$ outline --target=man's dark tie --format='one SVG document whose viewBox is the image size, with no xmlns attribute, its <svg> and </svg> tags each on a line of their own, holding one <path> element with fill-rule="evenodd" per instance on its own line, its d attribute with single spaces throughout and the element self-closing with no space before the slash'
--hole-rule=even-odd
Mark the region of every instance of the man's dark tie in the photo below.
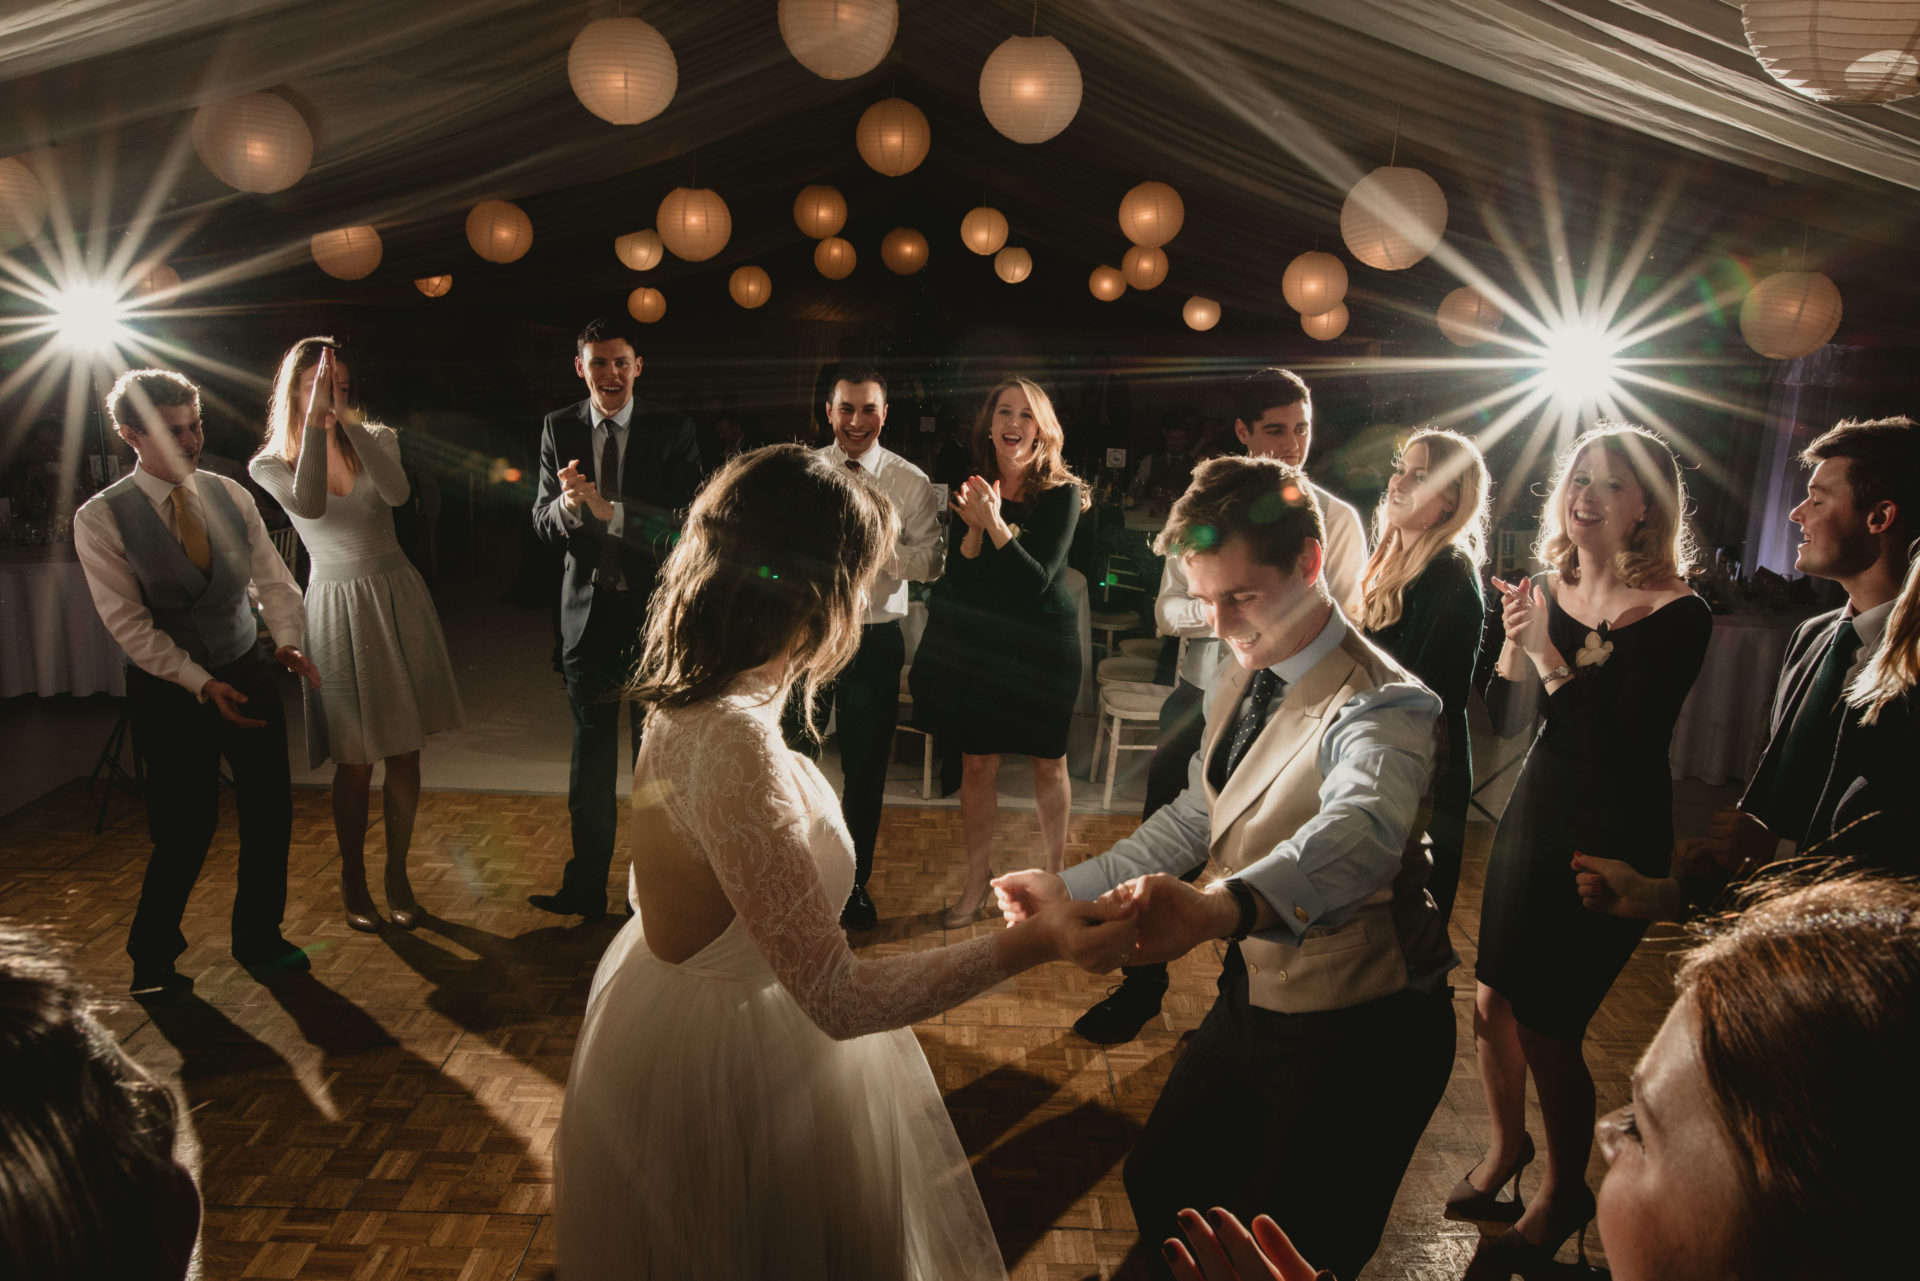
<svg viewBox="0 0 1920 1281">
<path fill-rule="evenodd" d="M 1216 751 L 1210 767 L 1210 780 L 1216 792 L 1222 790 L 1262 729 L 1270 703 L 1283 686 L 1281 679 L 1267 668 L 1254 673 L 1248 691 L 1251 701 L 1248 709 L 1240 718 L 1224 753 Z"/>
<path fill-rule="evenodd" d="M 1786 732 L 1786 740 L 1776 760 L 1773 780 L 1779 803 L 1775 812 L 1793 828 L 1776 834 L 1800 842 L 1813 833 L 1806 831 L 1830 773 L 1844 709 L 1841 705 L 1847 673 L 1863 641 L 1851 619 L 1842 619 L 1835 629 Z"/>
<path fill-rule="evenodd" d="M 857 473 L 863 471 L 862 465 L 856 460 L 849 459 L 846 464 L 849 469 Z"/>
<path fill-rule="evenodd" d="M 595 479 L 601 497 L 609 502 L 618 502 L 619 484 L 619 449 L 615 425 L 611 419 L 604 423 L 605 435 Z M 594 577 L 595 585 L 611 590 L 620 584 L 622 541 L 609 535 L 604 538 Z"/>
</svg>

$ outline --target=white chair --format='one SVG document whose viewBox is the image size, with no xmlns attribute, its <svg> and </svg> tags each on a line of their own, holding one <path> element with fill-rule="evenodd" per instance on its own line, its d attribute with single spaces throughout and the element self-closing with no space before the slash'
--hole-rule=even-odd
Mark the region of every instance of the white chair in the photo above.
<svg viewBox="0 0 1920 1281">
<path fill-rule="evenodd" d="M 1100 736 L 1104 732 L 1107 737 L 1106 777 L 1102 806 L 1103 810 L 1110 810 L 1113 787 L 1120 751 L 1153 751 L 1156 747 L 1157 727 L 1162 705 L 1173 691 L 1172 687 L 1159 685 L 1111 684 L 1103 687 L 1101 694 L 1101 719 L 1097 726 L 1094 747 L 1094 782 L 1099 782 L 1100 756 Z M 1154 733 L 1145 743 L 1125 743 L 1122 737 L 1127 726 L 1143 724 Z"/>
<path fill-rule="evenodd" d="M 1105 634 L 1104 651 L 1108 656 L 1117 654 L 1118 634 L 1137 629 L 1141 624 L 1141 617 L 1137 612 L 1129 610 L 1091 610 L 1090 623 L 1092 631 Z"/>
<path fill-rule="evenodd" d="M 291 574 L 297 574 L 296 565 L 300 544 L 297 530 L 290 525 L 284 528 L 269 531 L 269 538 L 275 549 L 280 555 Z"/>
<path fill-rule="evenodd" d="M 901 672 L 899 696 L 900 708 L 900 718 L 896 725 L 896 736 L 901 731 L 921 735 L 923 739 L 923 771 L 922 800 L 932 799 L 933 741 L 930 733 L 911 724 L 913 701 L 909 687 L 908 676 L 910 665 L 905 665 Z"/>
<path fill-rule="evenodd" d="M 1115 683 L 1142 684 L 1152 684 L 1158 668 L 1157 660 L 1122 656 L 1101 659 L 1096 669 L 1096 680 L 1102 689 Z"/>
<path fill-rule="evenodd" d="M 1119 654 L 1125 657 L 1144 658 L 1157 661 L 1163 648 L 1165 638 L 1158 636 L 1152 637 L 1132 637 L 1121 639 L 1118 643 Z"/>
</svg>

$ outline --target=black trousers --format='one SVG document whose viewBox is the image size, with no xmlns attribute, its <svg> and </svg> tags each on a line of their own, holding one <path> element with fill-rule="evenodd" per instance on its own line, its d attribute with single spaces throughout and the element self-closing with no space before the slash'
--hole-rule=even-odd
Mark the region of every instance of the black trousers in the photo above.
<svg viewBox="0 0 1920 1281">
<path fill-rule="evenodd" d="M 1237 945 L 1229 950 L 1217 1000 L 1177 1063 L 1124 1169 L 1125 1182 L 1153 1276 L 1170 1277 L 1158 1244 L 1179 1231 L 1175 1215 L 1180 1208 L 1224 1206 L 1245 1221 L 1262 1212 L 1275 1217 L 1310 1263 L 1346 1279 L 1357 1276 L 1378 1245 L 1399 1184 L 1448 1081 L 1454 1058 L 1455 1022 L 1449 994 L 1407 991 L 1351 1008 L 1304 1014 L 1282 1014 L 1248 1005 L 1244 963 Z"/>
<path fill-rule="evenodd" d="M 1160 712 L 1157 744 L 1148 766 L 1147 792 L 1142 811 L 1142 821 L 1177 797 L 1186 786 L 1190 760 L 1201 747 L 1204 728 L 1204 691 L 1184 679 L 1176 679 L 1174 692 L 1167 697 Z M 1168 984 L 1168 967 L 1164 962 L 1122 968 L 1123 981 L 1148 984 L 1164 989 Z M 1181 878 L 1192 883 L 1204 868 L 1203 862 Z"/>
<path fill-rule="evenodd" d="M 645 619 L 645 595 L 631 591 L 596 593 L 586 626 L 576 646 L 562 654 L 562 669 L 574 722 L 569 791 L 572 855 L 564 869 L 561 894 L 582 910 L 604 910 L 617 829 L 618 728 L 623 704 L 618 694 L 632 674 Z M 637 755 L 640 746 L 643 717 L 638 707 L 629 707 L 631 749 Z"/>
<path fill-rule="evenodd" d="M 856 885 L 865 885 L 871 873 L 892 741 L 899 714 L 900 679 L 905 660 L 904 638 L 898 621 L 865 625 L 856 657 L 834 682 L 831 698 L 845 782 L 842 797 L 843 815 L 852 839 L 856 860 Z"/>
<path fill-rule="evenodd" d="M 210 674 L 248 696 L 242 714 L 267 723 L 262 728 L 241 728 L 223 718 L 214 702 L 201 703 L 183 687 L 129 666 L 126 680 L 131 730 L 146 771 L 146 806 L 152 849 L 126 948 L 137 969 L 168 969 L 187 946 L 179 924 L 219 823 L 219 763 L 224 757 L 234 782 L 240 845 L 230 936 L 238 953 L 277 942 L 285 909 L 292 806 L 285 717 L 275 679 L 276 666 L 256 650 L 237 662 L 212 670 Z"/>
</svg>

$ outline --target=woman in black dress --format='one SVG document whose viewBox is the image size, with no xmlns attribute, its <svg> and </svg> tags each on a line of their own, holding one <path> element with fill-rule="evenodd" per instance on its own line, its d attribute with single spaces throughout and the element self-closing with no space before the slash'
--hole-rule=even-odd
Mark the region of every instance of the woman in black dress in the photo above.
<svg viewBox="0 0 1920 1281">
<path fill-rule="evenodd" d="M 1077 608 L 1065 584 L 1066 560 L 1080 513 L 1089 505 L 1088 490 L 1060 458 L 1065 437 L 1050 400 L 1036 383 L 1016 377 L 990 392 L 974 428 L 975 461 L 980 473 L 968 479 L 950 503 L 965 532 L 950 540 L 947 568 L 930 601 L 928 626 L 909 675 L 916 709 L 963 754 L 961 805 L 968 859 L 967 879 L 945 919 L 946 928 L 961 928 L 976 918 L 989 890 L 991 840 L 997 814 L 996 778 L 1002 753 L 1030 756 L 1046 867 L 1055 872 L 1062 866 L 1071 792 L 1065 755 L 1069 728 L 1082 677 Z"/>
<path fill-rule="evenodd" d="M 1446 751 L 1437 768 L 1429 830 L 1433 867 L 1428 887 L 1445 922 L 1450 916 L 1459 879 L 1472 778 L 1467 702 L 1479 653 L 1486 610 L 1479 575 L 1485 560 L 1485 525 L 1489 483 L 1484 461 L 1474 442 L 1454 432 L 1430 428 L 1418 430 L 1405 443 L 1374 519 L 1375 550 L 1362 574 L 1364 634 L 1442 698 Z"/>
<path fill-rule="evenodd" d="M 1593 1137 L 1596 1093 L 1581 1050 L 1586 1026 L 1645 930 L 1645 924 L 1583 909 L 1572 861 L 1576 850 L 1624 860 L 1649 873 L 1665 865 L 1673 842 L 1669 748 L 1674 724 L 1702 663 L 1711 627 L 1710 609 L 1683 581 L 1692 555 L 1680 468 L 1663 440 L 1637 427 L 1603 423 L 1579 438 L 1559 459 L 1534 555 L 1551 569 L 1531 583 L 1501 584 L 1506 637 L 1487 700 L 1496 727 L 1510 736 L 1545 715 L 1499 827 L 1489 861 L 1478 950 L 1475 1034 L 1479 1071 L 1493 1126 L 1488 1152 L 1447 1201 L 1449 1217 L 1514 1223 L 1513 1231 L 1483 1243 L 1470 1276 L 1535 1271 L 1594 1211 L 1594 1199 L 1584 1180 Z M 1547 1161 L 1545 1179 L 1529 1205 L 1492 1196 L 1533 1156 L 1524 1125 L 1525 1084 L 1532 1074 L 1541 1104 Z"/>
</svg>

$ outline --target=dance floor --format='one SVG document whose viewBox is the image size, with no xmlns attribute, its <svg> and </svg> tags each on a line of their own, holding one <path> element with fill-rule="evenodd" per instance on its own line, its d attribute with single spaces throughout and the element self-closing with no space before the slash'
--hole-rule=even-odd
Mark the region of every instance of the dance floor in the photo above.
<svg viewBox="0 0 1920 1281">
<path fill-rule="evenodd" d="M 228 958 L 226 928 L 236 860 L 231 806 L 184 922 L 190 946 L 179 967 L 198 982 L 193 997 L 148 1011 L 126 999 L 125 941 L 148 848 L 138 804 L 116 797 L 103 835 L 93 835 L 94 808 L 76 784 L 0 821 L 0 913 L 50 930 L 113 1008 L 105 1021 L 141 1061 L 176 1078 L 194 1109 L 204 1201 L 203 1275 L 210 1278 L 541 1278 L 553 1275 L 550 1174 L 562 1093 L 592 971 L 616 924 L 564 926 L 526 906 L 525 893 L 557 885 L 568 844 L 564 797 L 430 792 L 422 801 L 412 880 L 433 916 L 415 933 L 353 934 L 340 918 L 335 844 L 326 792 L 298 789 L 286 935 L 311 947 L 312 975 L 262 987 Z M 1070 1023 L 1105 990 L 1107 979 L 1049 965 L 916 1029 L 947 1098 L 1014 1278 L 1104 1278 L 1136 1275 L 1134 1228 L 1119 1167 L 1189 1033 L 1210 1003 L 1219 954 L 1208 948 L 1176 964 L 1164 1012 L 1136 1042 L 1103 1050 L 1070 1032 Z M 1460 1036 L 1454 1077 L 1403 1185 L 1385 1242 L 1364 1277 L 1452 1278 L 1472 1252 L 1475 1230 L 1440 1218 L 1442 1198 L 1479 1153 L 1485 1112 L 1472 1064 L 1470 969 L 1455 987 Z M 888 808 L 871 889 L 885 920 L 860 950 L 878 956 L 941 944 L 940 908 L 961 880 L 957 810 Z M 1593 1025 L 1589 1048 L 1603 1111 L 1623 1101 L 1629 1070 L 1670 1002 L 1671 934 L 1645 942 Z M 1475 825 L 1453 938 L 1470 966 L 1489 825 Z M 1135 825 L 1124 815 L 1074 814 L 1069 859 L 1095 854 Z M 1038 838 L 1031 813 L 1003 813 L 997 865 L 1020 866 Z"/>
</svg>

